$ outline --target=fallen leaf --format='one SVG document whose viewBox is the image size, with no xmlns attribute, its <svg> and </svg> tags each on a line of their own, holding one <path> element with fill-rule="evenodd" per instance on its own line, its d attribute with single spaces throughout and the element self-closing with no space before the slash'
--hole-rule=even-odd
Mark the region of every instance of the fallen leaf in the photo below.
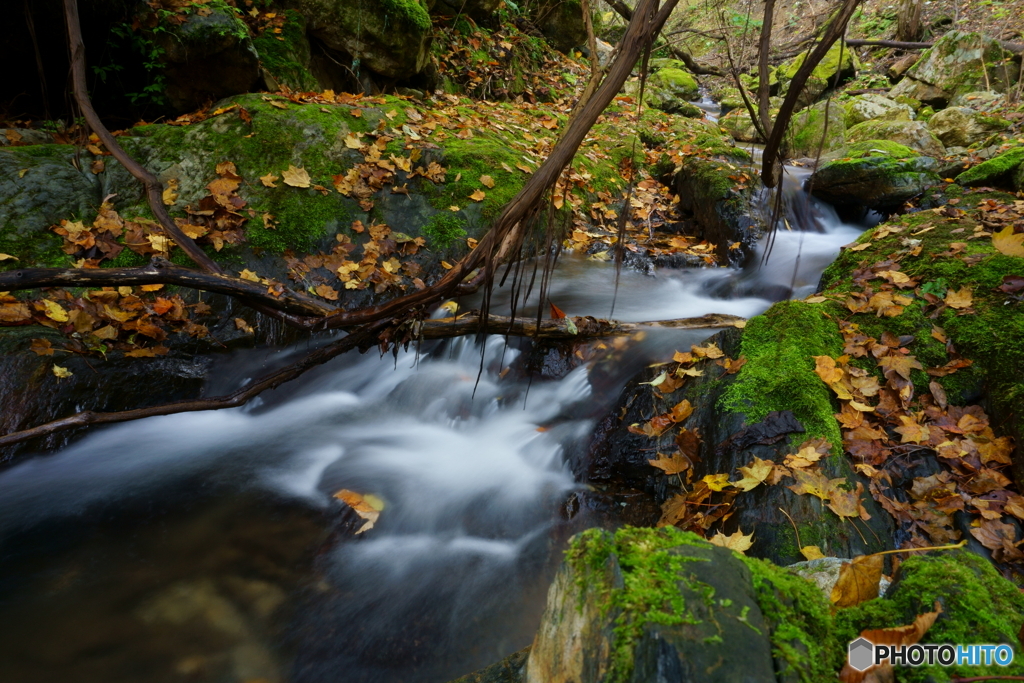
<svg viewBox="0 0 1024 683">
<path fill-rule="evenodd" d="M 666 475 L 678 474 L 687 470 L 691 465 L 690 461 L 680 453 L 673 454 L 667 456 L 659 452 L 657 460 L 648 460 L 649 464 L 663 470 Z"/>
<path fill-rule="evenodd" d="M 52 373 L 59 379 L 69 378 L 69 377 L 73 376 L 73 372 L 64 367 L 59 366 L 55 364 L 52 367 Z"/>
<path fill-rule="evenodd" d="M 753 534 L 745 535 L 739 529 L 729 537 L 720 532 L 708 540 L 712 544 L 730 549 L 743 554 L 752 547 L 752 540 Z"/>
<path fill-rule="evenodd" d="M 732 483 L 733 486 L 746 492 L 755 488 L 766 480 L 771 473 L 774 466 L 774 462 L 769 460 L 763 460 L 755 456 L 753 461 L 749 466 L 743 467 L 739 467 L 738 470 L 744 477 L 740 480 Z"/>
<path fill-rule="evenodd" d="M 19 260 L 18 258 L 5 253 L 0 253 L 0 261 L 9 260 Z"/>
<path fill-rule="evenodd" d="M 469 198 L 477 202 L 482 202 L 486 197 L 486 193 L 479 189 L 470 194 Z"/>
<path fill-rule="evenodd" d="M 168 180 L 162 194 L 162 200 L 165 205 L 169 206 L 174 205 L 178 198 L 178 180 L 173 178 Z"/>
<path fill-rule="evenodd" d="M 274 183 L 281 178 L 271 173 L 266 174 L 266 175 L 259 178 L 261 182 L 265 187 L 271 188 L 275 188 L 278 186 Z"/>
<path fill-rule="evenodd" d="M 960 310 L 968 308 L 972 305 L 973 301 L 972 293 L 969 286 L 965 286 L 956 291 L 949 289 L 944 300 L 947 306 Z"/>
<path fill-rule="evenodd" d="M 41 356 L 49 356 L 54 354 L 55 352 L 50 341 L 45 339 L 32 339 L 31 342 L 30 350 Z"/>
<path fill-rule="evenodd" d="M 289 168 L 282 173 L 284 183 L 287 185 L 300 188 L 308 188 L 311 184 L 311 179 L 308 173 L 305 169 L 295 167 L 291 164 Z"/>
<path fill-rule="evenodd" d="M 1006 255 L 1018 257 L 1024 257 L 1024 233 L 1015 233 L 1013 225 L 1009 225 L 1002 230 L 992 235 L 993 246 L 1001 253 Z"/>
<path fill-rule="evenodd" d="M 729 476 L 726 472 L 719 474 L 710 474 L 703 477 L 702 481 L 712 490 L 718 492 L 730 485 L 729 480 Z"/>
<path fill-rule="evenodd" d="M 822 552 L 818 546 L 814 545 L 815 546 L 805 546 L 800 549 L 801 554 L 809 561 L 811 560 L 822 559 L 826 557 Z"/>
<path fill-rule="evenodd" d="M 378 497 L 371 494 L 362 495 L 353 491 L 343 489 L 333 494 L 333 497 L 343 502 L 355 511 L 357 515 L 366 521 L 355 533 L 360 534 L 372 528 L 378 519 L 380 513 L 385 507 L 384 501 Z"/>
<path fill-rule="evenodd" d="M 878 597 L 879 587 L 883 569 L 884 557 L 879 554 L 854 557 L 851 562 L 845 563 L 841 566 L 838 579 L 831 592 L 830 599 L 837 607 L 852 607 L 864 602 Z"/>
<path fill-rule="evenodd" d="M 68 313 L 58 304 L 51 300 L 45 299 L 41 301 L 45 307 L 45 313 L 48 318 L 57 322 L 67 322 L 69 319 Z"/>
<path fill-rule="evenodd" d="M 482 175 L 480 178 L 480 183 L 489 189 L 493 189 L 496 184 L 494 180 L 491 176 L 487 175 Z"/>
</svg>

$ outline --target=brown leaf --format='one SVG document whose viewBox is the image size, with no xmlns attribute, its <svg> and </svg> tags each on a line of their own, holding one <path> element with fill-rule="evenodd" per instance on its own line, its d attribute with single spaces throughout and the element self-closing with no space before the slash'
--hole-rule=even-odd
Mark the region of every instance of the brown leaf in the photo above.
<svg viewBox="0 0 1024 683">
<path fill-rule="evenodd" d="M 552 302 L 549 301 L 550 310 L 552 319 L 562 319 L 566 317 L 566 314 Z"/>
<path fill-rule="evenodd" d="M 748 467 L 739 467 L 738 470 L 744 477 L 740 480 L 732 483 L 733 486 L 744 491 L 749 491 L 755 488 L 765 481 L 771 473 L 774 467 L 774 462 L 767 460 L 763 460 L 755 456 L 753 461 Z"/>
<path fill-rule="evenodd" d="M 52 356 L 55 352 L 50 341 L 46 339 L 32 339 L 31 342 L 30 350 L 41 356 Z"/>
<path fill-rule="evenodd" d="M 878 597 L 879 587 L 883 569 L 884 557 L 879 554 L 854 557 L 851 562 L 845 563 L 841 566 L 839 577 L 831 592 L 830 599 L 837 607 L 852 607 L 864 602 Z"/>
<path fill-rule="evenodd" d="M 690 468 L 691 463 L 685 456 L 680 453 L 669 455 L 658 453 L 658 460 L 648 460 L 649 464 L 663 470 L 666 475 L 678 474 L 685 471 Z"/>
<path fill-rule="evenodd" d="M 965 286 L 958 290 L 954 291 L 951 287 L 947 292 L 944 301 L 948 307 L 960 310 L 969 308 L 973 303 L 973 299 L 971 290 L 969 286 Z"/>
<path fill-rule="evenodd" d="M 307 188 L 311 186 L 311 179 L 306 169 L 297 168 L 290 164 L 289 168 L 282 173 L 283 180 L 286 185 L 299 188 Z"/>
</svg>

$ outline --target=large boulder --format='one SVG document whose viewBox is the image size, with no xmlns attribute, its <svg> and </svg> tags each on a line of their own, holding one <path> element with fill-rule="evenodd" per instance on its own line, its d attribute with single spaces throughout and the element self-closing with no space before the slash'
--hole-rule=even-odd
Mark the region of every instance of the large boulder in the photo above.
<svg viewBox="0 0 1024 683">
<path fill-rule="evenodd" d="M 821 166 L 812 176 L 809 182 L 813 195 L 839 208 L 865 207 L 882 211 L 894 210 L 913 197 L 920 194 L 928 187 L 939 183 L 940 179 L 936 173 L 937 162 L 932 157 L 922 157 L 909 148 L 885 140 L 874 140 L 851 145 L 844 158 L 834 159 Z"/>
<path fill-rule="evenodd" d="M 790 156 L 816 157 L 820 152 L 826 152 L 843 147 L 846 140 L 845 112 L 840 104 L 826 100 L 795 113 L 786 134 L 786 148 Z"/>
<path fill-rule="evenodd" d="M 764 143 L 765 141 L 758 131 L 745 107 L 741 106 L 731 110 L 719 119 L 719 125 L 730 135 L 736 140 L 746 142 Z M 778 111 L 776 110 L 773 115 Z"/>
<path fill-rule="evenodd" d="M 573 49 L 586 44 L 587 32 L 580 0 L 527 0 L 523 5 L 534 24 L 538 27 L 552 47 L 566 54 L 570 53 Z"/>
<path fill-rule="evenodd" d="M 359 0 L 294 0 L 296 6 L 306 18 L 309 32 L 330 48 L 351 55 L 363 67 L 388 79 L 405 79 L 421 72 L 428 63 L 431 23 L 428 12 L 419 0 L 379 0 L 375 2 L 363 2 Z"/>
<path fill-rule="evenodd" d="M 306 32 L 306 20 L 300 13 L 293 10 L 281 10 L 283 22 L 280 34 L 265 31 L 254 39 L 254 44 L 259 54 L 263 77 L 268 89 L 272 91 L 279 91 L 284 87 L 299 92 L 319 91 L 330 86 L 320 83 L 313 73 L 310 44 Z"/>
<path fill-rule="evenodd" d="M 975 143 L 983 141 L 998 132 L 1004 130 L 1011 125 L 1009 121 L 1001 118 L 983 114 L 967 107 L 949 107 L 934 114 L 928 121 L 928 126 L 938 139 L 948 147 L 967 147 Z"/>
<path fill-rule="evenodd" d="M 613 534 L 595 528 L 576 537 L 548 594 L 548 604 L 528 659 L 526 680 L 530 683 L 595 683 L 609 681 L 671 681 L 675 683 L 775 683 L 780 680 L 828 680 L 836 669 L 842 651 L 833 638 L 827 600 L 812 583 L 764 562 L 745 560 L 727 549 L 711 545 L 694 535 L 671 528 L 657 529 L 624 527 Z"/>
<path fill-rule="evenodd" d="M 868 120 L 913 120 L 915 116 L 914 112 L 909 105 L 897 102 L 881 95 L 868 93 L 854 97 L 844 105 L 846 116 L 845 120 L 848 128 Z"/>
<path fill-rule="evenodd" d="M 805 107 L 816 101 L 825 90 L 856 76 L 860 64 L 853 50 L 840 41 L 835 44 L 812 71 L 798 99 L 798 107 Z M 779 94 L 787 93 L 792 79 L 803 64 L 808 53 L 803 52 L 796 57 L 780 65 L 773 74 L 779 81 Z"/>
<path fill-rule="evenodd" d="M 255 49 L 247 27 L 233 8 L 226 6 L 214 7 L 203 13 L 196 11 L 188 13 L 181 24 L 160 21 L 158 28 L 147 32 L 162 51 L 163 75 L 166 79 L 163 92 L 172 107 L 178 111 L 189 111 L 207 102 L 250 91 L 260 77 L 259 56 Z"/>
<path fill-rule="evenodd" d="M 1017 69 L 1004 63 L 1006 54 L 997 41 L 977 33 L 951 31 L 944 35 L 906 72 L 906 76 L 890 92 L 891 97 L 908 96 L 933 106 L 943 106 L 957 95 L 981 89 L 987 85 L 1002 93 L 1012 83 Z"/>
<path fill-rule="evenodd" d="M 682 113 L 688 104 L 699 96 L 699 89 L 697 81 L 690 73 L 686 71 L 683 64 L 674 60 L 664 60 L 655 73 L 649 77 L 647 84 L 646 100 L 651 106 L 669 113 Z"/>
<path fill-rule="evenodd" d="M 970 92 L 958 95 L 951 100 L 950 106 L 968 107 L 977 111 L 986 112 L 991 112 L 1003 109 L 1007 104 L 1007 98 L 1005 94 L 989 90 Z"/>
<path fill-rule="evenodd" d="M 847 140 L 851 143 L 873 140 L 888 140 L 910 148 L 926 156 L 940 157 L 946 152 L 941 142 L 929 129 L 925 123 L 918 121 L 897 121 L 871 120 L 856 125 L 847 130 Z"/>
</svg>

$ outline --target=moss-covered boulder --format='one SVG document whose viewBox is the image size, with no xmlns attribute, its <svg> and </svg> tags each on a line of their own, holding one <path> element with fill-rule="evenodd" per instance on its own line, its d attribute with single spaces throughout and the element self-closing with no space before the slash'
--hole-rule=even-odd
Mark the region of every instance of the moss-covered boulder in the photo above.
<svg viewBox="0 0 1024 683">
<path fill-rule="evenodd" d="M 911 149 L 888 141 L 876 140 L 857 143 L 847 150 L 845 157 L 828 161 L 815 171 L 810 180 L 813 195 L 839 208 L 864 207 L 885 212 L 897 209 L 905 202 L 941 181 L 936 172 L 938 165 L 934 158 L 921 156 Z"/>
<path fill-rule="evenodd" d="M 970 168 L 956 177 L 956 181 L 961 185 L 969 187 L 1006 185 L 1011 179 L 1014 173 L 1024 162 L 1024 147 L 1015 147 L 995 157 Z"/>
<path fill-rule="evenodd" d="M 795 113 L 788 128 L 785 139 L 787 153 L 794 157 L 815 157 L 821 152 L 827 152 L 844 146 L 846 141 L 845 113 L 841 105 L 835 102 L 830 101 L 819 103 Z"/>
<path fill-rule="evenodd" d="M 966 107 L 957 107 L 953 106 L 940 111 L 933 115 L 928 121 L 928 126 L 938 139 L 947 147 L 967 147 L 975 143 L 983 141 L 1010 126 L 1010 122 L 1002 118 L 985 114 Z"/>
<path fill-rule="evenodd" d="M 864 630 L 902 626 L 913 623 L 918 615 L 935 610 L 936 603 L 942 610 L 934 624 L 919 642 L 926 644 L 972 644 L 976 643 L 1007 644 L 1015 649 L 1019 646 L 1018 634 L 1024 624 L 1024 596 L 1017 586 L 1000 576 L 987 560 L 965 551 L 913 555 L 901 564 L 885 597 L 863 603 L 857 607 L 839 610 L 835 617 L 836 635 L 840 642 L 850 642 Z M 937 666 L 907 667 L 899 669 L 900 680 L 915 683 L 930 681 L 947 681 L 955 677 L 1018 676 L 1024 674 L 1024 662 L 1018 659 L 1009 666 L 958 665 L 947 668 Z"/>
<path fill-rule="evenodd" d="M 270 91 L 279 91 L 284 87 L 297 92 L 307 92 L 325 89 L 312 72 L 310 46 L 306 33 L 306 21 L 304 16 L 293 10 L 281 10 L 283 21 L 280 34 L 268 30 L 254 38 L 254 45 L 258 53 L 265 84 Z"/>
<path fill-rule="evenodd" d="M 855 125 L 847 130 L 847 140 L 851 143 L 873 140 L 888 140 L 910 148 L 926 156 L 939 157 L 944 155 L 945 149 L 941 142 L 922 121 L 895 121 L 871 120 Z"/>
<path fill-rule="evenodd" d="M 826 55 L 812 71 L 798 99 L 798 106 L 805 107 L 815 102 L 825 91 L 854 77 L 859 69 L 859 63 L 853 50 L 839 41 L 828 51 Z M 791 81 L 805 61 L 808 53 L 803 52 L 794 58 L 780 65 L 774 72 L 779 82 L 779 95 L 787 94 Z"/>
<path fill-rule="evenodd" d="M 987 86 L 1002 93 L 1014 82 L 1017 69 L 1007 62 L 1008 55 L 996 40 L 979 34 L 954 30 L 945 34 L 906 72 L 906 76 L 890 92 L 890 97 L 908 96 L 934 106 L 943 106 L 957 95 L 983 89 Z"/>
<path fill-rule="evenodd" d="M 730 111 L 719 119 L 719 126 L 737 141 L 763 143 L 765 142 L 751 118 L 745 107 L 741 102 L 740 106 Z M 777 113 L 777 109 L 773 114 Z"/>
<path fill-rule="evenodd" d="M 665 66 L 659 69 L 648 79 L 646 97 L 647 103 L 654 107 L 670 113 L 684 113 L 691 100 L 697 99 L 699 92 L 699 87 L 695 78 L 679 65 Z"/>
<path fill-rule="evenodd" d="M 844 105 L 846 116 L 845 120 L 848 128 L 869 120 L 914 120 L 914 112 L 907 104 L 899 103 L 881 95 L 868 93 L 854 97 Z"/>
<path fill-rule="evenodd" d="M 529 657 L 526 680 L 532 683 L 571 681 L 582 683 L 668 680 L 680 683 L 777 682 L 776 671 L 787 680 L 826 680 L 835 669 L 840 651 L 830 633 L 831 619 L 825 599 L 813 584 L 764 563 L 747 561 L 725 549 L 674 529 L 646 529 L 625 527 L 612 534 L 595 528 L 576 537 L 550 590 L 547 607 Z"/>
<path fill-rule="evenodd" d="M 586 27 L 580 0 L 526 0 L 520 5 L 528 14 L 533 22 L 540 30 L 550 45 L 561 52 L 568 54 L 575 48 L 585 44 L 587 37 Z"/>
<path fill-rule="evenodd" d="M 187 111 L 212 100 L 250 91 L 260 78 L 259 58 L 248 29 L 235 8 L 223 4 L 216 6 L 205 6 L 207 11 L 201 13 L 196 7 L 185 14 L 184 21 L 179 24 L 160 19 L 156 29 L 146 32 L 161 51 L 164 81 L 162 93 L 176 111 Z"/>
<path fill-rule="evenodd" d="M 309 32 L 330 48 L 351 56 L 360 66 L 388 79 L 406 79 L 422 71 L 429 61 L 429 46 L 431 34 L 431 21 L 425 5 L 419 0 L 380 0 L 371 3 L 358 0 L 294 0 L 296 8 L 306 17 Z"/>
</svg>

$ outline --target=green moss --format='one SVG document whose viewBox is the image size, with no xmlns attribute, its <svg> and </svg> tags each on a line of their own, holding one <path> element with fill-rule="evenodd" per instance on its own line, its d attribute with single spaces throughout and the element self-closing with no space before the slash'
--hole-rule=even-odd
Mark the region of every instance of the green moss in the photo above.
<svg viewBox="0 0 1024 683">
<path fill-rule="evenodd" d="M 378 0 L 387 15 L 405 23 L 409 24 L 422 31 L 430 31 L 432 25 L 428 12 L 417 0 Z"/>
<path fill-rule="evenodd" d="M 898 143 L 887 140 L 868 140 L 860 142 L 852 143 L 846 149 L 845 154 L 850 157 L 881 154 L 895 158 L 908 158 L 920 156 L 918 152 Z"/>
<path fill-rule="evenodd" d="M 255 38 L 253 42 L 262 64 L 278 82 L 293 90 L 302 92 L 319 90 L 319 84 L 309 69 L 309 45 L 306 37 L 303 17 L 295 10 L 282 10 L 285 20 L 280 34 L 265 32 Z"/>
<path fill-rule="evenodd" d="M 603 614 L 616 613 L 609 670 L 604 680 L 613 683 L 628 681 L 633 672 L 634 646 L 641 635 L 645 623 L 672 625 L 697 622 L 689 612 L 679 588 L 679 583 L 686 580 L 683 570 L 685 563 L 701 560 L 671 552 L 673 548 L 683 545 L 711 546 L 694 534 L 671 527 L 657 529 L 649 528 L 622 527 L 612 534 L 599 529 L 590 529 L 574 537 L 566 554 L 566 561 L 575 574 L 577 585 L 583 590 L 596 588 L 602 594 Z M 617 559 L 623 582 L 623 588 L 613 588 L 608 581 L 607 564 L 613 554 Z M 694 580 L 690 585 L 710 600 L 713 589 Z"/>
<path fill-rule="evenodd" d="M 770 626 L 773 651 L 777 661 L 785 662 L 789 669 L 777 673 L 788 681 L 794 674 L 801 683 L 816 683 L 834 679 L 836 669 L 841 668 L 844 652 L 834 635 L 830 606 L 819 588 L 809 581 L 764 560 L 742 557 L 743 561 L 750 570 L 757 603 Z"/>
<path fill-rule="evenodd" d="M 466 140 L 450 137 L 442 148 L 443 164 L 447 168 L 446 183 L 432 187 L 427 186 L 425 191 L 432 205 L 439 210 L 447 211 L 450 206 L 465 207 L 473 203 L 469 196 L 480 189 L 487 197 L 480 203 L 482 216 L 488 223 L 497 217 L 525 183 L 526 175 L 515 169 L 516 164 L 522 163 L 520 156 L 515 153 L 510 141 L 493 132 L 477 133 L 473 138 Z M 488 188 L 481 184 L 480 177 L 488 175 L 495 181 L 495 188 Z M 506 170 L 503 165 L 513 169 L 513 173 Z"/>
<path fill-rule="evenodd" d="M 988 184 L 995 184 L 1007 178 L 1024 160 L 1024 147 L 1016 147 L 965 171 L 956 177 L 957 183 L 964 186 L 976 186 Z"/>
<path fill-rule="evenodd" d="M 857 66 L 856 56 L 850 48 L 844 45 L 840 41 L 833 45 L 816 67 L 812 71 L 812 76 L 826 81 L 834 77 L 837 71 L 849 72 L 856 70 Z M 806 51 L 791 60 L 779 66 L 777 70 L 780 77 L 786 81 L 792 80 L 808 55 Z"/>
<path fill-rule="evenodd" d="M 815 362 L 812 356 L 825 355 L 836 357 L 841 353 L 843 344 L 836 323 L 823 315 L 820 306 L 794 301 L 776 303 L 764 314 L 748 321 L 741 342 L 741 355 L 747 359 L 736 380 L 720 398 L 720 407 L 729 411 L 743 413 L 748 423 L 754 423 L 764 419 L 769 412 L 791 410 L 808 432 L 799 438 L 823 437 L 829 440 L 839 452 L 843 446 L 830 391 L 814 372 Z"/>
<path fill-rule="evenodd" d="M 912 556 L 901 565 L 895 580 L 886 597 L 873 600 L 852 608 L 839 610 L 835 618 L 837 639 L 844 643 L 854 640 L 862 630 L 899 626 L 912 623 L 917 615 L 934 610 L 937 602 L 943 611 L 922 639 L 922 643 L 972 644 L 977 643 L 1005 643 L 1016 647 L 1018 633 L 1024 623 L 1024 596 L 1014 584 L 1002 578 L 988 561 L 970 552 L 955 551 Z M 1024 671 L 1024 662 L 1018 658 L 1010 667 L 997 666 L 912 667 L 900 668 L 900 680 L 915 683 L 931 680 L 947 680 L 951 677 L 971 677 L 989 675 L 1021 675 Z"/>
<path fill-rule="evenodd" d="M 455 242 L 464 239 L 467 235 L 465 228 L 466 224 L 465 220 L 450 212 L 443 211 L 436 214 L 423 226 L 422 231 L 428 240 L 428 246 L 436 250 L 445 250 Z"/>
</svg>

